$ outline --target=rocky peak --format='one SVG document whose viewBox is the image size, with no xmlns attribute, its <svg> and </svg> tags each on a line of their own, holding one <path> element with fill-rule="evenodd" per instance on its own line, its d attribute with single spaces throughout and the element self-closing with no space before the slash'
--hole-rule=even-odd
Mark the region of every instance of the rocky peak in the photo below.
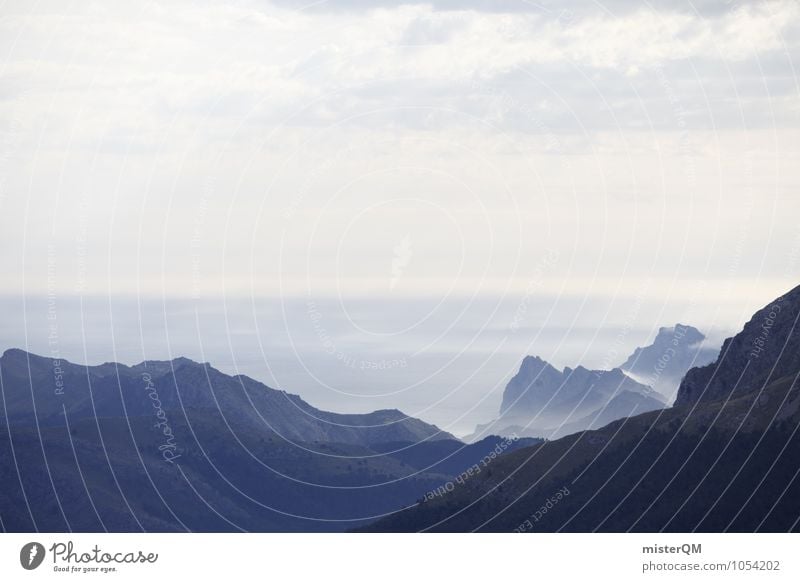
<svg viewBox="0 0 800 582">
<path fill-rule="evenodd" d="M 724 341 L 718 360 L 709 365 L 689 370 L 680 386 L 675 406 L 690 405 L 701 401 L 722 400 L 734 394 L 743 394 L 760 388 L 768 383 L 788 375 L 795 374 L 800 368 L 800 331 L 797 326 L 800 313 L 800 285 L 774 300 L 756 313 L 738 334 Z"/>
<path fill-rule="evenodd" d="M 652 343 L 647 346 L 637 348 L 620 367 L 629 375 L 639 381 L 651 386 L 669 400 L 674 397 L 682 379 L 688 370 L 693 367 L 704 365 L 714 360 L 718 352 L 715 348 L 706 345 L 705 336 L 697 328 L 679 323 L 671 327 L 661 327 Z"/>
</svg>

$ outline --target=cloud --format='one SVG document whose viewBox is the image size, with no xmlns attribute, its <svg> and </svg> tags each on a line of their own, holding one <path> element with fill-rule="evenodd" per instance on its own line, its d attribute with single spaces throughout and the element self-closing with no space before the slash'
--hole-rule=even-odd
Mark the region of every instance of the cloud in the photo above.
<svg viewBox="0 0 800 582">
<path fill-rule="evenodd" d="M 209 140 L 261 135 L 276 125 L 319 126 L 372 111 L 396 110 L 395 123 L 419 125 L 407 107 L 426 107 L 482 115 L 488 110 L 499 131 L 526 132 L 544 125 L 556 131 L 674 126 L 675 117 L 669 93 L 678 97 L 686 125 L 696 127 L 731 127 L 797 124 L 793 64 L 800 56 L 798 38 L 799 4 L 789 2 L 733 3 L 710 19 L 687 10 L 651 9 L 632 2 L 586 3 L 568 15 L 524 2 L 460 3 L 456 3 L 384 4 L 382 10 L 362 10 L 358 2 L 325 3 L 331 10 L 298 11 L 261 5 L 190 4 L 165 6 L 84 8 L 82 13 L 18 12 L 3 20 L 6 59 L 0 112 L 31 124 L 47 119 L 51 137 L 43 147 L 64 147 L 65 143 L 102 147 L 107 142 L 120 152 L 120 136 L 130 135 L 135 148 L 156 147 L 168 127 L 171 145 L 201 133 Z M 362 121 L 385 122 L 381 116 L 362 116 Z M 496 101 L 503 98 L 508 111 L 501 114 Z M 12 46 L 13 30 L 25 32 Z M 503 11 L 518 10 L 512 17 Z"/>
<path fill-rule="evenodd" d="M 402 6 L 415 5 L 429 6 L 438 11 L 472 11 L 486 13 L 505 13 L 509 14 L 536 13 L 566 17 L 573 12 L 579 11 L 592 14 L 601 13 L 618 15 L 639 10 L 643 7 L 656 7 L 660 10 L 676 11 L 701 14 L 707 17 L 727 13 L 741 7 L 759 4 L 762 0 L 662 0 L 656 3 L 643 3 L 637 0 L 486 0 L 271 0 L 271 4 L 283 8 L 296 10 L 300 12 L 361 12 L 379 9 L 395 9 Z"/>
<path fill-rule="evenodd" d="M 732 3 L 708 16 L 674 3 L 654 9 L 637 3 L 586 4 L 564 13 L 561 4 L 535 9 L 527 2 L 473 3 L 384 3 L 376 10 L 350 1 L 298 11 L 298 4 L 206 3 L 80 6 L 73 14 L 58 4 L 36 8 L 26 4 L 5 6 L 0 28 L 3 79 L 0 106 L 4 191 L 26 194 L 1 198 L 4 241 L 9 244 L 30 236 L 29 256 L 2 257 L 13 288 L 44 250 L 35 236 L 67 252 L 80 251 L 73 224 L 85 224 L 91 255 L 86 279 L 99 288 L 157 290 L 164 282 L 180 291 L 193 276 L 187 256 L 199 199 L 209 201 L 203 265 L 226 265 L 228 277 L 206 270 L 200 282 L 248 289 L 251 254 L 257 246 L 264 273 L 258 284 L 269 288 L 281 273 L 274 249 L 286 243 L 289 255 L 309 248 L 309 219 L 342 191 L 345 202 L 324 217 L 308 263 L 323 270 L 332 266 L 344 221 L 377 199 L 418 195 L 448 208 L 475 193 L 469 209 L 458 207 L 458 224 L 473 234 L 467 270 L 476 281 L 483 264 L 475 257 L 495 243 L 499 258 L 491 263 L 506 274 L 520 244 L 502 224 L 521 216 L 531 246 L 540 233 L 575 249 L 581 275 L 600 265 L 610 269 L 634 246 L 636 268 L 647 269 L 660 248 L 648 229 L 631 233 L 627 217 L 633 213 L 684 237 L 707 216 L 739 223 L 733 212 L 760 191 L 783 203 L 790 182 L 797 180 L 798 89 L 794 66 L 800 56 L 800 4 L 790 2 Z M 424 290 L 436 264 L 419 250 L 416 237 L 414 261 L 402 283 Z M 758 205 L 751 223 L 785 241 L 790 227 Z M 303 289 L 303 264 L 286 266 L 287 288 Z M 414 215 L 400 219 L 388 248 L 414 229 Z M 752 271 L 762 258 L 756 247 L 742 264 Z M 737 232 L 720 232 L 723 248 L 735 247 Z M 478 229 L 480 205 L 486 206 L 488 233 Z M 507 190 L 521 200 L 522 214 L 508 201 Z M 140 256 L 152 258 L 137 271 L 129 267 Z M 677 251 L 667 257 L 676 270 L 682 266 Z M 121 262 L 106 267 L 111 247 Z M 34 209 L 48 214 L 47 221 L 34 220 Z M 385 270 L 385 258 L 377 257 L 374 269 Z M 209 195 L 202 194 L 211 177 L 215 186 Z M 687 225 L 686 207 L 698 212 Z M 760 159 L 748 158 L 755 149 L 766 154 Z M 297 230 L 280 239 L 289 223 Z"/>
</svg>

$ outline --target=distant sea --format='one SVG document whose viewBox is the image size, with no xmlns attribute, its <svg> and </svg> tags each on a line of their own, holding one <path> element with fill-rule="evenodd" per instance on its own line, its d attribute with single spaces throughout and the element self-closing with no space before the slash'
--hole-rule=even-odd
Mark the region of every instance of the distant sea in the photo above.
<svg viewBox="0 0 800 582">
<path fill-rule="evenodd" d="M 317 408 L 342 412 L 359 412 L 394 407 L 460 435 L 471 433 L 477 423 L 485 422 L 497 414 L 504 386 L 526 354 L 537 354 L 559 367 L 582 365 L 592 368 L 609 368 L 622 362 L 635 347 L 650 342 L 660 326 L 678 322 L 696 325 L 718 342 L 725 331 L 704 329 L 702 323 L 693 321 L 686 305 L 650 305 L 610 298 L 530 296 L 484 297 L 422 297 L 396 300 L 365 298 L 297 297 L 252 299 L 245 297 L 210 298 L 67 296 L 0 296 L 0 349 L 19 347 L 38 354 L 93 364 L 114 361 L 131 364 L 147 359 L 165 360 L 181 356 L 208 363 L 227 374 L 245 374 L 274 387 L 298 394 Z"/>
</svg>

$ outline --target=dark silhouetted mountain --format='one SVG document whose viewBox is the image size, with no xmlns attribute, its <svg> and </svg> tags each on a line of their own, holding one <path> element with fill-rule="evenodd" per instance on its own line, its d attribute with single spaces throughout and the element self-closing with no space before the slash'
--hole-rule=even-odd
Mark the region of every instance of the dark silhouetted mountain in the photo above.
<svg viewBox="0 0 800 582">
<path fill-rule="evenodd" d="M 797 287 L 760 310 L 746 323 L 742 332 L 724 342 L 717 362 L 688 371 L 680 387 L 675 405 L 685 405 L 710 400 L 715 400 L 749 392 L 762 387 L 772 379 L 793 374 L 800 368 L 800 337 L 797 332 L 798 315 L 800 311 L 800 287 Z"/>
<path fill-rule="evenodd" d="M 19 350 L 6 350 L 0 361 L 8 422 L 47 425 L 62 424 L 65 411 L 72 423 L 85 418 L 104 417 L 153 416 L 155 399 L 169 417 L 201 411 L 216 414 L 222 421 L 237 426 L 275 432 L 286 440 L 307 442 L 320 441 L 368 445 L 372 443 L 445 439 L 457 440 L 453 435 L 396 410 L 381 410 L 366 414 L 339 414 L 316 409 L 298 396 L 270 388 L 246 376 L 228 376 L 210 366 L 182 358 L 169 361 L 148 361 L 131 367 L 112 363 L 95 366 L 85 366 L 38 356 Z"/>
<path fill-rule="evenodd" d="M 403 508 L 454 479 L 465 470 L 479 463 L 497 445 L 493 440 L 468 446 L 451 439 L 404 444 L 401 449 L 382 444 L 378 451 L 358 445 L 331 443 L 290 443 L 272 434 L 245 428 L 232 433 L 218 416 L 196 413 L 190 423 L 177 418 L 172 426 L 179 457 L 166 463 L 159 450 L 164 444 L 163 434 L 153 430 L 152 420 L 143 417 L 86 419 L 64 426 L 35 429 L 12 426 L 0 433 L 0 464 L 10 469 L 0 474 L 0 506 L 5 531 L 342 531 Z M 507 451 L 530 443 L 509 444 Z"/>
<path fill-rule="evenodd" d="M 170 420 L 178 457 L 167 463 L 158 448 L 165 446 L 164 435 L 153 429 L 152 419 L 142 417 L 83 419 L 69 425 L 35 429 L 12 426 L 0 434 L 0 462 L 5 469 L 0 477 L 0 503 L 5 531 L 230 531 L 340 531 L 409 505 L 423 492 L 437 487 L 452 477 L 441 473 L 419 471 L 391 457 L 359 445 L 328 443 L 291 443 L 265 432 L 239 427 L 233 434 L 218 416 L 195 413 L 189 423 L 184 419 Z"/>
<path fill-rule="evenodd" d="M 85 367 L 9 349 L 0 360 L 0 387 L 4 404 L 2 419 L 9 419 L 0 432 L 0 514 L 5 531 L 343 531 L 414 504 L 418 498 L 457 479 L 462 472 L 488 458 L 536 443 L 530 440 L 507 442 L 492 438 L 467 446 L 431 426 L 392 410 L 363 415 L 337 415 L 316 410 L 297 397 L 273 390 L 243 376 L 229 377 L 206 365 L 181 358 L 168 362 L 151 362 L 131 367 L 114 364 Z"/>
<path fill-rule="evenodd" d="M 673 327 L 661 327 L 652 344 L 636 349 L 620 367 L 627 374 L 639 382 L 650 386 L 671 402 L 683 377 L 690 368 L 702 366 L 714 361 L 720 349 L 710 347 L 705 344 L 706 337 L 697 329 L 687 325 L 677 324 Z"/>
<path fill-rule="evenodd" d="M 692 369 L 681 384 L 678 406 L 619 420 L 597 430 L 586 431 L 509 453 L 493 462 L 489 469 L 440 498 L 425 501 L 364 528 L 370 531 L 677 531 L 800 531 L 800 398 L 800 363 L 797 322 L 800 309 L 800 286 L 757 313 L 740 334 L 726 341 L 715 365 Z M 765 318 L 771 319 L 769 341 L 761 342 Z"/>
<path fill-rule="evenodd" d="M 515 438 L 492 435 L 469 445 L 450 440 L 429 441 L 421 443 L 389 443 L 372 446 L 373 450 L 381 452 L 418 470 L 433 471 L 450 475 L 456 475 L 468 467 L 474 464 L 496 450 L 501 450 L 505 453 L 542 442 L 542 439 L 530 438 Z"/>
<path fill-rule="evenodd" d="M 488 423 L 478 425 L 473 433 L 463 437 L 463 441 L 469 443 L 475 443 L 482 439 L 487 438 L 487 435 L 508 438 L 512 437 L 523 438 L 530 438 L 538 440 L 544 440 L 542 435 L 553 429 L 540 429 L 514 424 L 504 424 L 502 418 L 498 418 Z"/>
</svg>

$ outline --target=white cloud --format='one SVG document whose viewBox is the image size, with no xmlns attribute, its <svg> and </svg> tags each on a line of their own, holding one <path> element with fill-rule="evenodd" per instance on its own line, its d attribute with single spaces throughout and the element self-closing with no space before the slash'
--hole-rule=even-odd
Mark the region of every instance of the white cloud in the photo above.
<svg viewBox="0 0 800 582">
<path fill-rule="evenodd" d="M 29 236 L 25 268 L 18 252 L 5 254 L 0 264 L 15 274 L 4 285 L 18 290 L 20 277 L 36 276 L 38 243 L 53 243 L 65 254 L 64 289 L 72 290 L 84 275 L 94 288 L 180 292 L 193 277 L 189 245 L 200 198 L 210 206 L 204 227 L 204 280 L 247 291 L 254 259 L 265 275 L 256 284 L 268 291 L 280 275 L 291 290 L 303 290 L 306 263 L 280 266 L 275 248 L 286 243 L 285 256 L 303 256 L 328 281 L 331 253 L 340 240 L 339 223 L 327 224 L 311 246 L 302 224 L 341 188 L 348 193 L 335 215 L 349 216 L 377 200 L 413 193 L 447 207 L 462 199 L 468 183 L 487 210 L 488 231 L 469 207 L 457 207 L 458 224 L 469 236 L 465 289 L 479 279 L 487 262 L 493 266 L 492 285 L 498 289 L 513 270 L 517 250 L 541 243 L 540 232 L 574 253 L 576 282 L 600 265 L 610 272 L 633 247 L 632 268 L 647 271 L 654 255 L 680 274 L 698 278 L 702 266 L 682 264 L 679 250 L 662 242 L 677 232 L 682 242 L 704 221 L 737 222 L 736 205 L 745 205 L 755 187 L 774 203 L 785 203 L 789 185 L 797 181 L 798 104 L 793 64 L 798 52 L 800 4 L 787 1 L 749 4 L 727 11 L 633 8 L 629 2 L 608 4 L 607 9 L 489 9 L 478 2 L 475 10 L 453 9 L 453 5 L 387 3 L 374 10 L 325 7 L 301 11 L 261 4 L 86 5 L 81 13 L 67 13 L 59 4 L 35 10 L 25 5 L 4 7 L 0 45 L 3 54 L 0 117 L 5 129 L 2 212 L 4 246 Z M 745 234 L 753 244 L 737 265 L 737 277 L 758 272 L 768 250 L 792 238 L 787 215 L 756 206 L 752 224 L 776 233 L 772 247 L 758 246 L 760 229 Z M 739 243 L 741 232 L 723 230 L 704 258 L 725 272 L 726 248 Z M 424 289 L 437 265 L 415 246 L 415 272 L 408 272 L 408 288 Z M 79 266 L 76 224 L 84 224 L 91 251 L 88 270 Z M 366 257 L 350 281 L 356 289 L 384 259 Z M 502 225 L 519 213 L 503 194 L 507 188 L 520 200 L 522 236 Z M 748 147 L 768 154 L 751 162 L 751 175 L 743 174 Z M 402 168 L 426 168 L 452 179 L 438 181 Z M 397 223 L 399 238 L 415 226 L 413 215 Z M 657 232 L 627 222 L 632 212 Z M 296 220 L 300 224 L 282 241 L 281 232 Z M 490 244 L 494 233 L 495 255 L 481 254 Z M 110 249 L 120 262 L 107 264 Z M 281 214 L 294 208 L 291 221 Z"/>
</svg>

